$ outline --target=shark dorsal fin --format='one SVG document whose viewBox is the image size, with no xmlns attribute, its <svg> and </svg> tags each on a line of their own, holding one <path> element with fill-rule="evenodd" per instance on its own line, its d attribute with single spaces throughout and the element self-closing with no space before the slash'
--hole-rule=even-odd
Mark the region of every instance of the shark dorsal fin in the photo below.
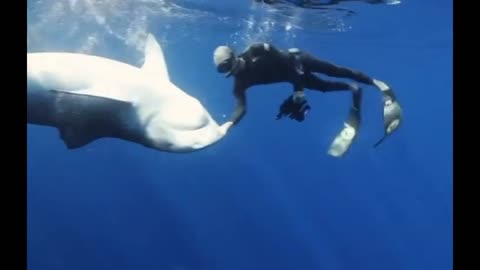
<svg viewBox="0 0 480 270">
<path fill-rule="evenodd" d="M 144 57 L 145 59 L 142 68 L 143 71 L 148 73 L 155 77 L 170 81 L 170 79 L 167 66 L 161 46 L 153 35 L 149 33 L 146 40 L 144 52 Z"/>
</svg>

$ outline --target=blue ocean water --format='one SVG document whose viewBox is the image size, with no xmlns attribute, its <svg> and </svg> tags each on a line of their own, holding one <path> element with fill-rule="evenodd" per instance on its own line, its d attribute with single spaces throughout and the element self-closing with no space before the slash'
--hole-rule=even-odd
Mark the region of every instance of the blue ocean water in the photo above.
<svg viewBox="0 0 480 270">
<path fill-rule="evenodd" d="M 452 0 L 403 1 L 397 5 L 373 5 L 361 2 L 346 2 L 335 6 L 355 11 L 353 15 L 336 10 L 309 10 L 291 9 L 280 11 L 246 1 L 181 0 L 177 1 L 134 1 L 28 0 L 28 51 L 56 50 L 89 52 L 139 65 L 142 61 L 142 36 L 150 31 L 162 42 L 173 82 L 203 102 L 217 120 L 223 123 L 233 110 L 232 81 L 215 72 L 211 53 L 217 45 L 230 44 L 240 51 L 252 41 L 271 42 L 281 48 L 298 47 L 332 62 L 358 69 L 392 86 L 404 110 L 404 122 L 400 129 L 375 150 L 372 146 L 383 134 L 381 96 L 375 88 L 365 86 L 363 123 L 357 140 L 343 159 L 327 156 L 328 147 L 346 118 L 351 98 L 348 93 L 326 94 L 307 91 L 312 110 L 304 123 L 274 119 L 279 105 L 292 89 L 288 84 L 257 86 L 248 91 L 249 109 L 247 115 L 219 144 L 198 152 L 187 154 L 162 153 L 120 140 L 102 139 L 78 150 L 67 150 L 55 129 L 29 125 L 27 145 L 28 178 L 27 261 L 29 270 L 82 269 L 243 270 L 270 269 L 381 270 L 452 269 L 452 108 Z"/>
</svg>

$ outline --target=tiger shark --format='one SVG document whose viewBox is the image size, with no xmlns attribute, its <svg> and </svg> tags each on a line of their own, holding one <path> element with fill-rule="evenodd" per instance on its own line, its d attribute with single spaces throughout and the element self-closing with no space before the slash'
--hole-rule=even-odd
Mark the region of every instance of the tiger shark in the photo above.
<svg viewBox="0 0 480 270">
<path fill-rule="evenodd" d="M 135 143 L 164 152 L 186 153 L 203 149 L 216 143 L 224 137 L 231 125 L 229 121 L 220 127 L 200 101 L 175 85 L 171 80 L 161 46 L 152 34 L 148 34 L 144 51 L 144 63 L 139 67 L 111 59 L 89 54 L 62 52 L 27 52 L 27 124 L 46 126 L 58 129 L 61 138 L 68 149 L 77 149 L 101 138 L 115 138 Z"/>
</svg>

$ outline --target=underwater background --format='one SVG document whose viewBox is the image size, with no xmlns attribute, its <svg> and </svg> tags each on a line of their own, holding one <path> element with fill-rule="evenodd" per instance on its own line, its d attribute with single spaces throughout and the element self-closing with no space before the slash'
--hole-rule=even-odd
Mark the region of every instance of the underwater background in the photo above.
<svg viewBox="0 0 480 270">
<path fill-rule="evenodd" d="M 452 0 L 404 0 L 394 5 L 349 1 L 316 10 L 261 4 L 246 0 L 180 0 L 176 1 L 134 0 L 27 0 L 27 50 L 84 52 L 112 58 L 138 66 L 143 63 L 143 45 L 147 33 L 153 33 L 162 45 L 173 83 L 201 101 L 219 123 L 226 121 L 233 110 L 232 79 L 217 73 L 211 56 L 216 46 L 227 44 L 240 51 L 253 42 L 270 42 L 280 48 L 297 47 L 326 60 L 362 71 L 392 86 L 403 109 L 404 119 L 401 127 L 378 148 L 372 146 L 383 134 L 383 110 L 380 93 L 375 88 L 364 86 L 362 125 L 358 137 L 345 157 L 339 159 L 327 155 L 328 147 L 346 119 L 351 100 L 349 92 L 326 93 L 306 92 L 312 110 L 305 121 L 275 120 L 278 106 L 293 91 L 289 84 L 257 86 L 248 91 L 249 109 L 244 119 L 219 143 L 202 151 L 186 154 L 163 153 L 117 139 L 102 139 L 76 150 L 67 150 L 55 128 L 28 125 L 27 150 L 27 265 L 30 270 L 80 269 L 205 270 L 315 270 L 319 269 L 392 270 L 452 269 L 452 177 L 452 80 Z"/>
</svg>

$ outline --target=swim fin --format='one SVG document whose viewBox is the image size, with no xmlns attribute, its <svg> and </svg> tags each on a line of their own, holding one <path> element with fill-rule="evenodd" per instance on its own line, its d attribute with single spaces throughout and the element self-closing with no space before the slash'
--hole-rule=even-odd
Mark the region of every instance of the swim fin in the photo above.
<svg viewBox="0 0 480 270">
<path fill-rule="evenodd" d="M 349 117 L 345 123 L 344 121 L 344 127 L 340 133 L 336 136 L 329 149 L 328 154 L 335 157 L 340 157 L 344 155 L 349 149 L 353 141 L 357 136 L 360 124 L 360 115 L 359 111 L 352 107 L 349 113 Z"/>
<path fill-rule="evenodd" d="M 374 149 L 378 146 L 385 140 L 387 136 L 391 135 L 395 130 L 397 130 L 401 123 L 402 119 L 402 110 L 391 88 L 386 89 L 388 90 L 382 90 L 384 107 L 384 136 L 378 141 L 374 145 Z"/>
</svg>

